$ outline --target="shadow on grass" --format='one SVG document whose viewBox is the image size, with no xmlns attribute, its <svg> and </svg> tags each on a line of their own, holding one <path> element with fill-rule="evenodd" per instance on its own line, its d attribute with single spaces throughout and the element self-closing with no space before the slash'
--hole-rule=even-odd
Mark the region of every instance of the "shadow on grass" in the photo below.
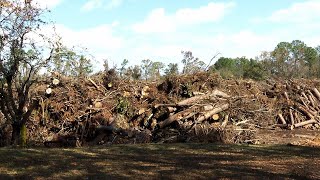
<svg viewBox="0 0 320 180">
<path fill-rule="evenodd" d="M 315 179 L 320 178 L 320 149 L 311 147 L 287 146 L 258 146 L 236 145 L 200 144 L 146 144 L 144 145 L 120 145 L 108 147 L 78 148 L 80 149 L 10 149 L 6 148 L 0 149 L 0 179 L 8 179 L 13 178 L 17 179 L 34 178 L 62 178 L 85 179 L 125 179 L 129 178 L 148 179 L 201 179 L 224 178 L 249 179 L 247 178 L 272 179 Z"/>
</svg>

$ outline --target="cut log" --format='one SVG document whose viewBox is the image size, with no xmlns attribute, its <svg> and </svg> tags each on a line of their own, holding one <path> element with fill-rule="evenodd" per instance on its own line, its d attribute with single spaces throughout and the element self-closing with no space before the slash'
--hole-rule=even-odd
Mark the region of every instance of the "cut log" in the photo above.
<svg viewBox="0 0 320 180">
<path fill-rule="evenodd" d="M 237 126 L 242 125 L 240 124 L 244 124 L 250 121 L 251 120 L 244 120 L 242 121 L 241 121 L 235 124 Z"/>
<path fill-rule="evenodd" d="M 213 114 L 212 117 L 213 120 L 215 121 L 219 120 L 220 117 L 219 114 Z"/>
<path fill-rule="evenodd" d="M 282 124 L 287 124 L 282 114 L 278 114 L 278 116 Z"/>
<path fill-rule="evenodd" d="M 214 105 L 206 105 L 201 107 L 201 111 L 208 111 L 214 109 Z"/>
<path fill-rule="evenodd" d="M 180 106 L 188 104 L 192 104 L 198 101 L 206 99 L 210 99 L 212 97 L 218 97 L 229 98 L 230 96 L 225 93 L 218 90 L 214 90 L 212 93 L 203 95 L 195 96 L 184 100 L 177 103 L 178 106 Z"/>
<path fill-rule="evenodd" d="M 305 102 L 309 100 L 306 99 L 305 101 L 303 97 L 299 97 L 299 98 L 304 106 L 307 107 L 308 107 L 308 103 L 310 102 Z"/>
<path fill-rule="evenodd" d="M 167 126 L 173 122 L 176 121 L 180 120 L 187 116 L 192 112 L 193 112 L 194 108 L 190 108 L 188 109 L 187 109 L 183 111 L 177 113 L 173 115 L 172 115 L 163 121 L 159 123 L 158 124 L 160 128 L 166 127 Z"/>
<path fill-rule="evenodd" d="M 178 108 L 172 107 L 168 107 L 167 109 L 169 113 L 175 112 L 177 109 Z"/>
<path fill-rule="evenodd" d="M 144 86 L 141 91 L 141 98 L 147 97 L 149 94 L 149 90 L 150 90 L 149 86 Z"/>
<path fill-rule="evenodd" d="M 317 121 L 313 119 L 312 119 L 310 120 L 309 120 L 295 124 L 294 126 L 295 128 L 307 125 L 317 123 Z"/>
<path fill-rule="evenodd" d="M 182 118 L 184 119 L 188 119 L 195 116 L 195 115 L 199 113 L 197 112 L 189 112 L 191 113 Z"/>
<path fill-rule="evenodd" d="M 203 115 L 198 117 L 196 121 L 198 122 L 198 123 L 203 121 L 209 118 L 213 115 L 228 109 L 229 108 L 229 104 L 224 104 L 220 106 L 215 108 L 214 109 L 204 113 Z"/>
<path fill-rule="evenodd" d="M 313 91 L 318 100 L 320 101 L 320 93 L 317 88 L 314 88 Z"/>
<path fill-rule="evenodd" d="M 289 109 L 289 116 L 291 121 L 291 125 L 292 125 L 296 124 L 294 123 L 294 119 L 292 109 Z"/>
<path fill-rule="evenodd" d="M 288 104 L 289 104 L 290 100 L 287 92 L 284 92 L 284 95 L 286 99 Z"/>
<path fill-rule="evenodd" d="M 146 109 L 145 108 L 141 108 L 140 110 L 139 108 L 138 115 L 141 115 L 146 112 Z"/>
<path fill-rule="evenodd" d="M 88 76 L 88 80 L 94 85 L 96 89 L 99 89 L 99 86 L 89 77 Z"/>
<path fill-rule="evenodd" d="M 195 96 L 201 95 L 205 95 L 205 93 L 199 92 L 193 92 L 192 94 Z"/>
<path fill-rule="evenodd" d="M 150 125 L 151 130 L 154 130 L 155 129 L 157 124 L 157 120 L 154 118 L 152 118 Z"/>
<path fill-rule="evenodd" d="M 315 104 L 315 103 L 311 95 L 308 95 L 308 98 L 312 106 L 312 107 L 316 107 Z"/>
<path fill-rule="evenodd" d="M 123 97 L 130 97 L 131 96 L 130 92 L 126 91 L 123 92 Z"/>
<path fill-rule="evenodd" d="M 55 78 L 56 79 L 53 79 L 52 83 L 55 87 L 56 86 L 61 82 L 59 80 Z"/>
<path fill-rule="evenodd" d="M 317 103 L 318 102 L 316 97 L 314 95 L 309 89 L 307 92 L 308 94 L 314 102 L 315 103 Z"/>
<path fill-rule="evenodd" d="M 227 94 L 223 92 L 218 90 L 214 90 L 211 94 L 211 96 L 215 96 L 223 98 L 229 98 L 231 97 Z"/>
<path fill-rule="evenodd" d="M 178 106 L 184 106 L 182 105 L 192 104 L 196 102 L 202 100 L 211 98 L 210 97 L 210 95 L 208 94 L 206 95 L 204 95 L 194 96 L 190 98 L 184 100 L 177 103 Z"/>
<path fill-rule="evenodd" d="M 225 128 L 227 124 L 229 119 L 229 115 L 227 114 L 224 119 L 224 120 L 221 125 L 221 128 Z"/>
<path fill-rule="evenodd" d="M 301 106 L 298 106 L 298 109 L 302 111 L 305 115 L 309 117 L 309 119 L 314 119 L 314 115 L 312 114 L 315 112 L 312 112 L 309 110 Z"/>
<path fill-rule="evenodd" d="M 289 129 L 292 130 L 294 129 L 294 125 L 292 125 L 288 126 Z"/>
<path fill-rule="evenodd" d="M 45 92 L 47 95 L 53 94 L 52 93 L 52 89 L 51 88 L 47 88 Z"/>
<path fill-rule="evenodd" d="M 305 103 L 309 103 L 309 102 L 308 98 L 304 92 L 301 92 L 301 94 L 307 102 Z"/>
<path fill-rule="evenodd" d="M 95 102 L 94 105 L 95 108 L 102 108 L 103 106 L 104 105 L 100 102 Z"/>
</svg>

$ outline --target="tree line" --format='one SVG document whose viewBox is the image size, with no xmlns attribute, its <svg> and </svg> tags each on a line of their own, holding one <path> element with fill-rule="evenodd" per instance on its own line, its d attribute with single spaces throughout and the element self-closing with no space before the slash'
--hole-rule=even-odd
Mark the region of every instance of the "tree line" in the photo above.
<svg viewBox="0 0 320 180">
<path fill-rule="evenodd" d="M 227 58 L 223 57 L 219 58 L 215 64 L 211 68 L 212 70 L 220 73 L 223 77 L 250 78 L 254 79 L 259 80 L 271 77 L 294 78 L 320 78 L 320 46 L 314 47 L 307 46 L 303 41 L 299 40 L 294 40 L 291 42 L 282 42 L 278 43 L 274 50 L 269 52 L 267 51 L 262 52 L 260 56 L 259 56 L 254 59 L 248 59 L 244 57 L 238 58 Z"/>
<path fill-rule="evenodd" d="M 281 42 L 277 44 L 273 51 L 263 51 L 260 55 L 255 58 L 237 57 L 238 58 L 221 57 L 212 65 L 206 64 L 200 59 L 195 57 L 191 51 L 182 51 L 182 59 L 181 61 L 182 67 L 179 72 L 178 63 L 170 63 L 167 65 L 161 62 L 148 59 L 142 60 L 140 65 L 136 65 L 128 67 L 129 60 L 125 59 L 121 64 L 120 68 L 114 67 L 118 70 L 120 77 L 125 78 L 139 79 L 154 80 L 166 76 L 182 74 L 192 74 L 201 71 L 206 71 L 219 73 L 224 78 L 248 78 L 256 80 L 262 80 L 270 77 L 293 78 L 320 78 L 320 46 L 314 47 L 309 46 L 300 40 L 294 40 L 291 42 Z"/>
</svg>

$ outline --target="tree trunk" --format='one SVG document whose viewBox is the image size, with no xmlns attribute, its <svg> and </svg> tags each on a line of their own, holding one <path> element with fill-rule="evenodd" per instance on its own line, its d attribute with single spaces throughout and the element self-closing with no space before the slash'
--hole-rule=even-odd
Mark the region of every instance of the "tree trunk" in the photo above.
<svg viewBox="0 0 320 180">
<path fill-rule="evenodd" d="M 11 145 L 18 145 L 25 146 L 26 144 L 27 135 L 26 132 L 26 125 L 21 123 L 13 123 L 12 126 L 12 132 Z"/>
</svg>

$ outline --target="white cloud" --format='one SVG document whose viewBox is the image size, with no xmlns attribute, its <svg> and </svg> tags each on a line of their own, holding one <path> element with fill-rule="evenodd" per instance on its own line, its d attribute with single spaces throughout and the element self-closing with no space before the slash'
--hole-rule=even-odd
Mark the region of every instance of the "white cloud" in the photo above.
<svg viewBox="0 0 320 180">
<path fill-rule="evenodd" d="M 108 10 L 116 8 L 122 5 L 123 1 L 124 0 L 89 0 L 82 6 L 82 10 L 85 11 L 92 11 L 92 10 L 101 8 L 108 9 Z"/>
<path fill-rule="evenodd" d="M 99 8 L 103 5 L 103 1 L 101 0 L 89 0 L 82 6 L 82 10 L 85 11 L 90 11 L 94 9 Z"/>
<path fill-rule="evenodd" d="M 224 17 L 228 10 L 229 10 L 236 5 L 232 2 L 226 3 L 214 3 L 212 2 L 205 6 L 193 9 L 187 8 L 177 10 L 174 14 L 167 15 L 164 9 L 160 8 L 152 10 L 148 16 L 143 22 L 134 24 L 132 28 L 135 32 L 142 33 L 151 33 L 168 32 L 172 32 L 176 30 L 179 26 L 190 25 L 195 25 L 205 23 L 216 22 L 220 20 Z"/>
<path fill-rule="evenodd" d="M 135 32 L 142 33 L 157 32 L 155 33 L 162 32 L 170 32 L 175 30 L 176 29 L 176 25 L 174 21 L 171 18 L 171 17 L 165 15 L 165 10 L 162 8 L 158 8 L 160 9 L 156 9 L 151 12 L 144 22 L 133 25 L 133 29 Z"/>
<path fill-rule="evenodd" d="M 235 3 L 230 2 L 228 3 L 215 3 L 211 2 L 206 6 L 201 7 L 197 9 L 193 9 L 189 8 L 181 9 L 176 12 L 175 15 L 174 19 L 175 19 L 177 23 L 186 24 L 198 24 L 210 22 L 215 22 L 221 20 L 226 13 L 226 11 L 235 6 Z"/>
<path fill-rule="evenodd" d="M 81 30 L 77 31 L 71 29 L 65 26 L 61 25 L 56 25 L 57 33 L 60 34 L 67 45 L 72 46 L 72 45 L 86 47 L 90 48 L 92 50 L 99 50 L 103 49 L 103 50 L 107 49 L 114 50 L 122 47 L 123 43 L 123 39 L 119 37 L 116 37 L 113 33 L 112 25 L 102 25 L 95 27 Z"/>
<path fill-rule="evenodd" d="M 52 25 L 43 27 L 41 32 L 48 37 L 56 37 L 57 33 L 62 39 L 63 44 L 70 48 L 75 47 L 86 48 L 88 53 L 94 57 L 96 61 L 94 67 L 95 71 L 103 69 L 102 64 L 103 64 L 102 60 L 106 58 L 110 59 L 116 57 L 122 57 L 117 55 L 122 53 L 121 52 L 125 46 L 125 42 L 123 37 L 119 37 L 113 33 L 117 27 L 119 23 L 118 22 L 114 22 L 110 24 L 104 24 L 94 27 L 84 29 L 80 30 L 75 30 L 61 24 L 55 24 L 55 33 L 52 27 Z"/>
<path fill-rule="evenodd" d="M 314 0 L 307 0 L 303 2 L 294 3 L 290 6 L 287 8 L 275 11 L 269 17 L 263 18 L 255 18 L 251 21 L 256 22 L 261 22 L 268 21 L 266 22 L 285 23 L 308 23 L 318 21 L 320 20 L 320 10 L 319 12 L 320 6 L 320 1 Z"/>
</svg>

